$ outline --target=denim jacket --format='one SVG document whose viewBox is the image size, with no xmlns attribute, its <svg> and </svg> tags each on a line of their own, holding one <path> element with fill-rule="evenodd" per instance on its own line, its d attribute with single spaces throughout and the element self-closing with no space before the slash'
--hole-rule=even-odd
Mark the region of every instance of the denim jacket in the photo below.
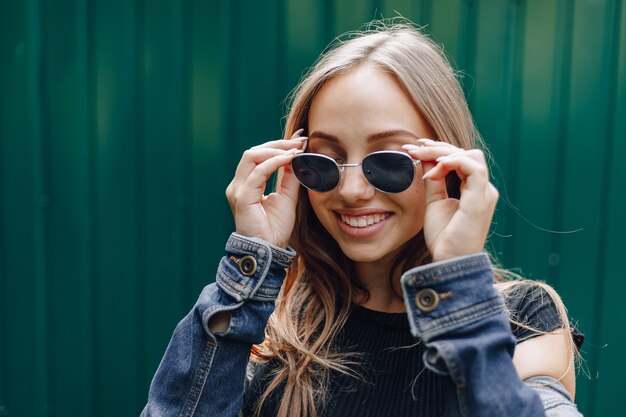
<svg viewBox="0 0 626 417">
<path fill-rule="evenodd" d="M 402 275 L 401 284 L 412 334 L 425 342 L 424 365 L 433 371 L 450 377 L 450 388 L 446 394 L 446 417 L 464 416 L 581 416 L 563 385 L 555 379 L 543 376 L 521 381 L 512 362 L 515 345 L 502 297 L 492 284 L 491 264 L 486 254 L 475 254 L 413 268 Z M 267 321 L 271 314 L 287 268 L 295 256 L 293 249 L 282 249 L 256 238 L 249 238 L 233 233 L 226 244 L 227 255 L 220 262 L 215 283 L 205 287 L 193 309 L 177 326 L 152 382 L 147 403 L 142 413 L 143 417 L 174 416 L 209 416 L 234 417 L 239 415 L 243 400 L 244 384 L 251 346 L 263 342 Z M 207 324 L 214 314 L 229 311 L 231 316 L 227 331 L 212 333 Z"/>
</svg>

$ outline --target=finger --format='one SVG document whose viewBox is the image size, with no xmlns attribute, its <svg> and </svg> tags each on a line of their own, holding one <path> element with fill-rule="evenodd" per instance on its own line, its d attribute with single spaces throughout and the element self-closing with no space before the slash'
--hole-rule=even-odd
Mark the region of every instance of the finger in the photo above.
<svg viewBox="0 0 626 417">
<path fill-rule="evenodd" d="M 300 141 L 301 145 L 299 149 L 304 150 L 305 150 L 308 142 L 308 137 L 304 136 L 299 136 L 304 132 L 304 128 L 300 128 L 292 134 L 291 139 L 291 140 L 296 141 Z"/>
<path fill-rule="evenodd" d="M 448 142 L 426 138 L 421 138 L 416 141 L 418 145 L 418 146 L 435 147 L 449 147 L 459 149 L 461 149 L 452 144 Z"/>
<path fill-rule="evenodd" d="M 462 153 L 457 153 L 447 156 L 439 158 L 437 166 L 427 174 L 427 177 L 433 179 L 440 179 L 445 177 L 450 171 L 455 171 L 461 180 L 467 182 L 466 186 L 485 185 L 489 182 L 488 170 L 485 164 L 475 160 L 473 157 L 466 152 Z"/>
<path fill-rule="evenodd" d="M 254 170 L 256 166 L 270 158 L 280 155 L 286 155 L 295 150 L 297 150 L 297 148 L 284 149 L 255 147 L 245 151 L 236 169 L 234 177 L 234 181 L 244 181 L 250 174 Z"/>
<path fill-rule="evenodd" d="M 466 151 L 467 155 L 478 162 L 487 166 L 485 155 L 483 151 L 479 149 L 472 149 Z"/>
<path fill-rule="evenodd" d="M 455 171 L 461 180 L 461 194 L 460 203 L 465 211 L 475 213 L 488 212 L 492 204 L 491 194 L 488 192 L 490 187 L 493 188 L 488 180 L 488 172 L 485 165 L 478 162 L 471 157 L 465 154 L 461 155 L 455 154 L 441 159 L 436 167 L 427 174 L 426 173 L 427 181 L 434 180 L 445 182 L 445 176 L 450 172 Z"/>
<path fill-rule="evenodd" d="M 434 169 L 437 164 L 435 161 L 431 161 L 425 160 L 424 161 L 420 161 L 420 165 L 422 170 L 422 178 L 424 178 L 427 172 L 428 173 L 430 170 Z"/>
<path fill-rule="evenodd" d="M 289 164 L 295 155 L 296 155 L 302 152 L 297 150 L 284 155 L 278 155 L 268 159 L 256 166 L 245 181 L 243 185 L 245 189 L 250 190 L 250 195 L 256 197 L 247 202 L 256 202 L 261 195 L 262 197 L 262 192 L 266 183 L 272 174 L 281 167 Z"/>
<path fill-rule="evenodd" d="M 450 155 L 459 152 L 463 152 L 465 150 L 454 147 L 425 146 L 421 146 L 409 144 L 402 146 L 412 157 L 421 161 L 433 161 L 440 157 Z"/>
<path fill-rule="evenodd" d="M 279 184 L 276 191 L 278 193 L 286 196 L 295 203 L 297 202 L 298 195 L 300 188 L 300 183 L 289 165 L 285 165 L 281 170 L 278 179 Z"/>
<path fill-rule="evenodd" d="M 304 130 L 305 129 L 301 128 L 297 130 L 291 135 L 291 139 L 293 139 L 299 137 L 301 137 L 300 136 Z"/>
<path fill-rule="evenodd" d="M 424 185 L 425 201 L 426 205 L 439 200 L 447 199 L 448 197 L 447 189 L 445 179 L 432 179 L 428 178 L 424 180 Z"/>
</svg>

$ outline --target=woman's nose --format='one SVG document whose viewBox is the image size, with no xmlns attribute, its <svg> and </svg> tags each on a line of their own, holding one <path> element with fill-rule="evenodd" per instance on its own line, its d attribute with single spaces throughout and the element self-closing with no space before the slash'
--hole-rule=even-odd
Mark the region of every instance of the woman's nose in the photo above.
<svg viewBox="0 0 626 417">
<path fill-rule="evenodd" d="M 338 187 L 338 192 L 347 203 L 355 203 L 361 200 L 367 200 L 372 198 L 375 194 L 376 190 L 366 179 L 362 170 L 362 166 L 361 165 L 354 167 L 344 167 L 342 178 Z"/>
</svg>

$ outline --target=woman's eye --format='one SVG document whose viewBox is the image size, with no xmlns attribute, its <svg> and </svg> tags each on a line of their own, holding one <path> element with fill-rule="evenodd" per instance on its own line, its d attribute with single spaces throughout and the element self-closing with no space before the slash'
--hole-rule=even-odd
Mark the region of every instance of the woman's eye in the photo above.
<svg viewBox="0 0 626 417">
<path fill-rule="evenodd" d="M 396 144 L 388 146 L 378 149 L 373 149 L 373 152 L 388 151 L 394 151 L 407 153 L 406 152 L 401 146 L 402 145 L 394 145 Z"/>
<path fill-rule="evenodd" d="M 345 157 L 339 153 L 331 150 L 325 149 L 321 149 L 317 148 L 319 149 L 311 149 L 311 152 L 326 156 L 334 160 L 339 164 L 344 163 L 345 159 Z"/>
<path fill-rule="evenodd" d="M 334 160 L 337 164 L 341 164 L 344 163 L 344 158 L 341 156 L 336 154 L 330 153 L 321 153 L 324 155 Z"/>
</svg>

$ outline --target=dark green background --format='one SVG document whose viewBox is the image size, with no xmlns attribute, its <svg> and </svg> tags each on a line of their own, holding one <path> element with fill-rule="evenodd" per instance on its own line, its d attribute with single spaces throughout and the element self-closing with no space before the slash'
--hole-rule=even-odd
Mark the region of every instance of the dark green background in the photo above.
<svg viewBox="0 0 626 417">
<path fill-rule="evenodd" d="M 391 17 L 399 13 L 427 27 L 464 74 L 463 81 L 474 116 L 495 157 L 494 176 L 502 195 L 493 229 L 493 247 L 506 267 L 520 267 L 523 274 L 555 285 L 587 338 L 583 354 L 589 376 L 579 373 L 577 401 L 586 416 L 626 416 L 625 314 L 626 292 L 623 239 L 626 234 L 626 165 L 620 162 L 626 154 L 626 9 L 622 0 L 341 1 L 285 0 L 264 1 L 120 0 L 2 0 L 0 7 L 0 416 L 137 416 L 146 398 L 149 382 L 176 323 L 191 306 L 202 287 L 210 282 L 233 222 L 223 193 L 243 149 L 280 136 L 285 97 L 329 41 L 343 31 L 356 29 L 373 17 Z"/>
</svg>

